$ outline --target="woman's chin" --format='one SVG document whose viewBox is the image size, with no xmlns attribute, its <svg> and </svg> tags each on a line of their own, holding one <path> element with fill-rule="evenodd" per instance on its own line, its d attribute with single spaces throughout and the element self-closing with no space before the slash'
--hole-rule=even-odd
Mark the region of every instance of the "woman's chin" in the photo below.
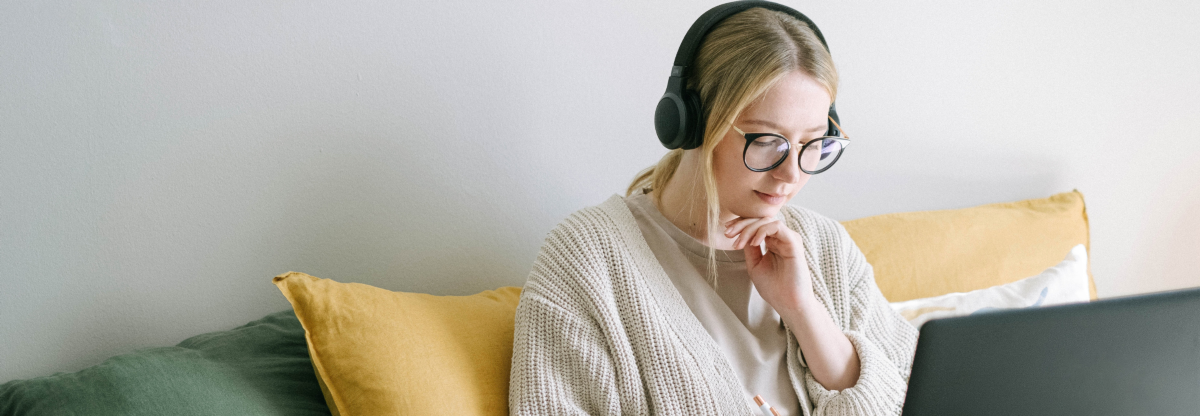
<svg viewBox="0 0 1200 416">
<path fill-rule="evenodd" d="M 746 218 L 763 218 L 776 216 L 781 208 L 781 206 L 771 205 L 763 203 L 755 203 L 753 206 L 745 207 L 732 212 L 739 217 Z"/>
</svg>

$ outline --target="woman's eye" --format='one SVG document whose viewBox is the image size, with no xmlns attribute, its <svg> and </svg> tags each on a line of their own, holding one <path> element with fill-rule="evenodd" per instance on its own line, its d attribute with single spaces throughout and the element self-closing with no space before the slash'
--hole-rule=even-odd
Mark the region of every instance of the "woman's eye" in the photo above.
<svg viewBox="0 0 1200 416">
<path fill-rule="evenodd" d="M 756 139 L 752 142 L 752 146 L 766 148 L 771 148 L 781 146 L 783 141 L 777 138 L 772 137 L 770 138 L 760 138 Z"/>
</svg>

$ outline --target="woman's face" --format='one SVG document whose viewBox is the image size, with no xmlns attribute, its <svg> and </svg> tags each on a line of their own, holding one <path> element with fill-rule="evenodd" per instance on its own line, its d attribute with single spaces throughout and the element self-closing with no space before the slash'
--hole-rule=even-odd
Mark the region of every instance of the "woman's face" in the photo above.
<svg viewBox="0 0 1200 416">
<path fill-rule="evenodd" d="M 755 172 L 748 169 L 743 162 L 743 153 L 746 143 L 744 136 L 730 128 L 714 150 L 714 172 L 723 219 L 728 219 L 729 214 L 741 217 L 764 217 L 773 216 L 798 193 L 811 176 L 800 170 L 797 158 L 803 143 L 824 135 L 828 125 L 827 114 L 832 100 L 829 92 L 812 77 L 799 71 L 795 71 L 786 75 L 742 112 L 734 124 L 746 133 L 777 133 L 787 138 L 791 146 L 789 155 L 778 167 L 765 172 Z"/>
</svg>

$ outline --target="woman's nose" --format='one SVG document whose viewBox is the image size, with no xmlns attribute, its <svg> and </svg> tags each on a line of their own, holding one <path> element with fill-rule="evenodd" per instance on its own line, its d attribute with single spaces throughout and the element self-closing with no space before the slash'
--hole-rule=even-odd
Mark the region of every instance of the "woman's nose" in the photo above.
<svg viewBox="0 0 1200 416">
<path fill-rule="evenodd" d="M 777 168 L 772 170 L 773 176 L 779 180 L 788 183 L 797 183 L 802 175 L 806 175 L 799 168 L 799 154 L 793 150 L 782 163 Z"/>
</svg>

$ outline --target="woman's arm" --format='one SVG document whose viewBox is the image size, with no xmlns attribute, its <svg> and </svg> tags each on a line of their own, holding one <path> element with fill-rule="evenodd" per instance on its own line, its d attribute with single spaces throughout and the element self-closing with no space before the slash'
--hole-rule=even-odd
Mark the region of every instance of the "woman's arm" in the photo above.
<svg viewBox="0 0 1200 416">
<path fill-rule="evenodd" d="M 852 387 L 857 383 L 860 373 L 860 361 L 853 344 L 832 319 L 826 309 L 810 291 L 777 310 L 784 324 L 791 330 L 798 342 L 810 371 L 815 379 L 827 390 L 841 390 Z"/>
<path fill-rule="evenodd" d="M 814 407 L 813 416 L 830 415 L 894 415 L 900 413 L 918 331 L 889 307 L 874 281 L 873 269 L 843 227 L 835 221 L 821 217 L 810 223 L 806 238 L 779 221 L 768 218 L 736 220 L 727 225 L 727 235 L 740 234 L 734 248 L 745 248 L 751 280 L 762 297 L 775 308 L 800 345 L 806 366 L 804 372 L 806 389 Z M 822 303 L 816 294 L 807 264 L 805 244 L 813 244 L 823 278 Z M 757 246 L 764 243 L 768 254 L 761 254 Z"/>
<path fill-rule="evenodd" d="M 603 337 L 596 325 L 569 311 L 552 303 L 536 289 L 527 284 L 516 311 L 512 365 L 510 374 L 509 411 L 513 416 L 536 415 L 620 415 L 621 409 L 611 357 L 603 341 Z"/>
<path fill-rule="evenodd" d="M 899 415 L 902 409 L 918 331 L 891 308 L 876 284 L 872 268 L 862 253 L 841 225 L 830 220 L 836 232 L 834 255 L 830 257 L 841 263 L 835 269 L 826 269 L 829 276 L 834 270 L 841 271 L 843 281 L 830 287 L 830 304 L 828 310 L 846 312 L 841 318 L 845 328 L 842 333 L 853 345 L 859 361 L 858 381 L 851 387 L 839 390 L 829 389 L 816 380 L 813 368 L 806 372 L 806 389 L 814 405 L 813 416 L 832 415 Z M 804 359 L 810 360 L 806 350 Z"/>
<path fill-rule="evenodd" d="M 629 354 L 622 355 L 620 349 L 629 347 L 618 327 L 604 327 L 600 319 L 603 299 L 597 299 L 591 290 L 597 290 L 594 277 L 608 273 L 595 265 L 604 261 L 585 248 L 602 247 L 584 215 L 577 212 L 550 232 L 532 267 L 515 314 L 512 366 L 510 373 L 509 410 L 512 416 L 540 415 L 649 415 L 639 374 Z"/>
<path fill-rule="evenodd" d="M 803 237 L 776 217 L 736 219 L 726 224 L 726 236 L 738 236 L 733 247 L 745 250 L 749 275 L 759 293 L 779 314 L 783 322 L 793 333 L 799 344 L 809 368 L 816 380 L 828 389 L 839 390 L 855 386 L 860 372 L 860 361 L 854 346 L 814 294 L 813 285 L 805 254 L 805 242 Z M 765 245 L 766 253 L 760 252 L 760 246 Z"/>
</svg>

